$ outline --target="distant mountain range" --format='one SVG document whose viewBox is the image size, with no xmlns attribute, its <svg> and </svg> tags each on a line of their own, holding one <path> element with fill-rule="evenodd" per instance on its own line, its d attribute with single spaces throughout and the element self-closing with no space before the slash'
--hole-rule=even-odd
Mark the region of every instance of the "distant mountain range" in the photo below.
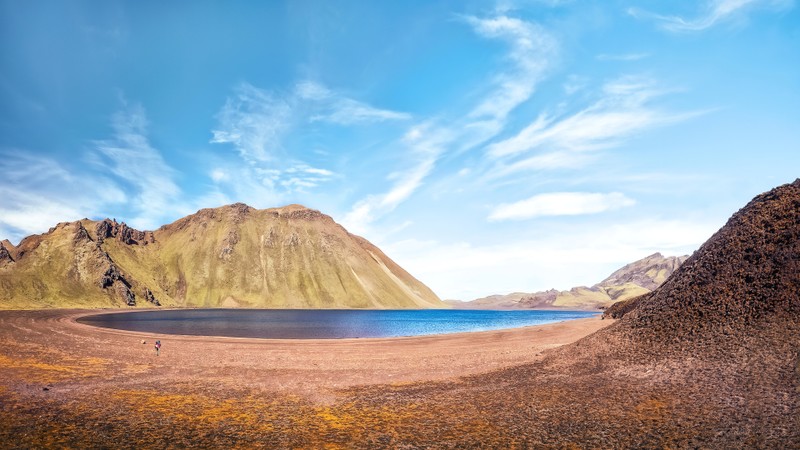
<svg viewBox="0 0 800 450">
<path fill-rule="evenodd" d="M 444 301 L 453 307 L 461 309 L 596 309 L 609 306 L 615 302 L 632 298 L 650 292 L 660 286 L 689 256 L 666 257 L 658 252 L 645 258 L 629 264 L 614 272 L 607 278 L 591 287 L 581 286 L 564 291 L 553 290 L 531 293 L 519 292 L 503 295 L 493 295 L 466 302 L 448 300 Z"/>
<path fill-rule="evenodd" d="M 238 203 L 213 209 L 204 209 L 153 231 L 138 231 L 114 220 L 93 221 L 88 219 L 58 224 L 45 234 L 29 236 L 16 246 L 6 240 L 0 242 L 0 308 L 169 306 L 178 307 L 351 308 L 419 308 L 446 307 L 434 293 L 365 239 L 351 234 L 327 215 L 299 205 L 260 210 Z"/>
</svg>

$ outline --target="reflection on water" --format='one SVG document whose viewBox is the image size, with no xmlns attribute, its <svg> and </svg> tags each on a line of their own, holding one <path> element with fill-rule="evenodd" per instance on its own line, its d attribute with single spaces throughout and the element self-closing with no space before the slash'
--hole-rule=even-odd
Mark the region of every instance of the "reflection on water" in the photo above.
<svg viewBox="0 0 800 450">
<path fill-rule="evenodd" d="M 154 333 L 259 338 L 300 339 L 365 338 L 411 336 L 493 330 L 536 325 L 593 316 L 598 313 L 577 311 L 550 311 L 528 310 L 499 311 L 477 310 L 263 310 L 241 309 L 193 309 L 187 310 L 147 311 L 93 315 L 78 320 L 83 323 L 110 328 Z"/>
</svg>

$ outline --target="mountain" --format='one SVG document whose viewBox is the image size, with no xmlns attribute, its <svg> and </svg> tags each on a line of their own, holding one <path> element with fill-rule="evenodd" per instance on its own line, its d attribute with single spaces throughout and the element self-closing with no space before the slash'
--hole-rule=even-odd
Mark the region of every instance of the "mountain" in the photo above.
<svg viewBox="0 0 800 450">
<path fill-rule="evenodd" d="M 424 308 L 445 306 L 431 290 L 413 277 L 365 239 L 351 234 L 325 214 L 299 205 L 260 210 L 240 203 L 213 209 L 204 209 L 153 231 L 139 231 L 112 220 L 93 221 L 87 219 L 59 224 L 46 233 L 27 237 L 16 246 L 7 241 L 0 242 L 0 308 L 162 306 L 184 307 L 349 308 Z"/>
<path fill-rule="evenodd" d="M 621 268 L 602 281 L 591 287 L 579 286 L 566 291 L 551 290 L 533 293 L 517 292 L 505 295 L 494 295 L 466 302 L 448 300 L 447 303 L 456 308 L 469 309 L 533 309 L 548 308 L 593 309 L 609 306 L 616 301 L 628 299 L 647 293 L 659 287 L 689 256 L 665 257 L 658 252 Z"/>
<path fill-rule="evenodd" d="M 800 338 L 800 179 L 759 195 L 731 217 L 726 224 L 705 243 L 658 289 L 645 295 L 613 305 L 605 314 L 619 319 L 610 326 L 572 344 L 557 349 L 543 361 L 546 367 L 534 367 L 537 374 L 548 370 L 573 374 L 572 384 L 559 387 L 566 391 L 581 391 L 587 385 L 599 393 L 593 401 L 610 403 L 640 413 L 615 422 L 637 427 L 657 416 L 655 409 L 642 421 L 642 402 L 657 400 L 666 423 L 675 424 L 674 431 L 657 430 L 646 439 L 654 442 L 639 446 L 686 448 L 800 448 Z"/>
<path fill-rule="evenodd" d="M 651 293 L 613 305 L 605 314 L 618 318 L 623 318 L 624 328 L 630 330 L 632 338 L 641 341 L 657 340 L 668 335 L 673 340 L 696 340 L 697 336 L 709 337 L 732 336 L 746 329 L 748 335 L 790 323 L 796 329 L 800 318 L 800 178 L 793 183 L 781 186 L 758 196 L 738 212 L 667 280 L 660 288 Z"/>
<path fill-rule="evenodd" d="M 441 401 L 441 410 L 479 412 L 483 420 L 502 430 L 513 429 L 513 438 L 527 432 L 525 446 L 550 448 L 565 445 L 610 448 L 800 448 L 800 250 L 800 180 L 757 196 L 738 212 L 655 291 L 607 309 L 608 316 L 616 311 L 618 319 L 603 329 L 570 344 L 543 353 L 542 360 L 471 378 L 472 389 L 484 395 L 480 401 L 458 389 Z M 471 440 L 491 441 L 487 433 Z M 441 426 L 436 433 L 456 432 Z M 524 409 L 507 405 L 526 405 Z"/>
</svg>

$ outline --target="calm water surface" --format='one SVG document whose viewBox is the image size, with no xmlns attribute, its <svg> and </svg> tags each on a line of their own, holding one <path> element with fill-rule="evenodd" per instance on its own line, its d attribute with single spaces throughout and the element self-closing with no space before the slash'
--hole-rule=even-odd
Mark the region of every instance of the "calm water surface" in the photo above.
<svg viewBox="0 0 800 450">
<path fill-rule="evenodd" d="M 93 315 L 78 319 L 81 323 L 110 328 L 159 334 L 176 334 L 255 338 L 302 339 L 368 338 L 410 336 L 482 331 L 521 327 L 595 316 L 595 312 L 522 310 L 506 311 L 480 310 L 259 310 L 237 309 L 192 309 L 187 310 L 147 311 Z"/>
</svg>

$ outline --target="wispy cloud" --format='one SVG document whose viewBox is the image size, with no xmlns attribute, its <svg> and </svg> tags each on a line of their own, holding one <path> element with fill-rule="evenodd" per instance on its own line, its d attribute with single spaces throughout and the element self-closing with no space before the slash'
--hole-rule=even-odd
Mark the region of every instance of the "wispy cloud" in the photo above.
<svg viewBox="0 0 800 450">
<path fill-rule="evenodd" d="M 311 122 L 320 121 L 329 122 L 341 125 L 352 125 L 360 123 L 380 122 L 392 120 L 408 120 L 413 117 L 408 113 L 376 108 L 368 104 L 341 95 L 330 90 L 321 84 L 310 81 L 304 81 L 297 84 L 295 92 L 300 99 L 311 101 L 316 112 L 308 118 Z"/>
<path fill-rule="evenodd" d="M 488 146 L 487 156 L 499 162 L 492 171 L 492 176 L 502 176 L 522 170 L 560 168 L 565 168 L 574 163 L 578 167 L 592 158 L 581 153 L 614 147 L 639 132 L 653 127 L 686 119 L 699 113 L 671 113 L 657 109 L 650 104 L 652 100 L 665 92 L 648 78 L 626 76 L 603 85 L 601 98 L 589 106 L 571 115 L 558 118 L 543 113 L 514 136 Z"/>
<path fill-rule="evenodd" d="M 4 174 L 0 181 L 0 239 L 7 238 L 16 241 L 27 235 L 44 232 L 59 222 L 92 216 L 94 212 L 109 204 L 118 204 L 126 201 L 126 195 L 110 180 L 102 176 L 80 174 L 71 168 L 44 156 L 34 155 L 28 152 L 7 150 L 0 153 L 0 173 Z"/>
<path fill-rule="evenodd" d="M 749 12 L 759 8 L 780 10 L 793 6 L 793 0 L 708 0 L 704 3 L 698 16 L 690 19 L 675 15 L 663 15 L 642 10 L 638 8 L 629 8 L 627 13 L 636 18 L 653 20 L 657 22 L 661 28 L 675 32 L 685 32 L 702 31 L 725 21 L 743 17 Z"/>
<path fill-rule="evenodd" d="M 596 57 L 597 60 L 602 61 L 636 61 L 647 58 L 651 56 L 649 53 L 627 53 L 625 54 L 598 54 Z"/>
<path fill-rule="evenodd" d="M 557 42 L 551 35 L 538 25 L 515 18 L 502 15 L 491 18 L 466 17 L 467 21 L 479 35 L 487 38 L 503 40 L 508 43 L 510 48 L 507 57 L 512 63 L 510 70 L 505 70 L 495 75 L 492 90 L 471 112 L 469 116 L 474 118 L 503 119 L 517 106 L 530 98 L 536 86 L 544 77 L 546 70 L 550 68 L 557 53 Z"/>
<path fill-rule="evenodd" d="M 406 170 L 392 173 L 389 179 L 394 182 L 387 192 L 370 195 L 356 202 L 343 221 L 347 227 L 358 232 L 365 232 L 370 224 L 379 217 L 393 210 L 422 186 L 425 179 L 434 171 L 437 161 L 446 153 L 460 153 L 474 148 L 486 142 L 504 129 L 508 114 L 516 107 L 530 98 L 557 56 L 557 41 L 539 25 L 503 15 L 490 18 L 465 17 L 464 19 L 480 37 L 502 41 L 508 44 L 506 59 L 509 63 L 493 76 L 484 94 L 468 114 L 449 121 L 431 120 L 412 126 L 401 140 L 399 146 L 407 148 L 414 161 Z M 308 85 L 315 96 L 324 95 L 324 91 Z"/>
<path fill-rule="evenodd" d="M 448 145 L 452 144 L 454 136 L 448 129 L 427 124 L 423 124 L 410 129 L 402 139 L 402 145 L 406 147 L 415 159 L 408 169 L 390 174 L 389 179 L 394 182 L 386 193 L 370 195 L 354 204 L 349 213 L 344 216 L 343 225 L 357 233 L 364 233 L 368 227 L 378 216 L 386 214 L 392 211 L 400 204 L 409 198 L 422 184 L 424 180 L 434 169 L 436 161 Z"/>
<path fill-rule="evenodd" d="M 262 196 L 276 201 L 288 194 L 295 192 L 306 192 L 337 176 L 331 169 L 317 167 L 306 159 L 315 156 L 296 148 L 285 148 L 283 141 L 301 127 L 318 122 L 339 126 L 367 125 L 387 121 L 412 119 L 410 114 L 375 107 L 341 94 L 317 82 L 305 80 L 297 83 L 291 90 L 284 92 L 261 89 L 247 83 L 241 83 L 227 100 L 217 115 L 218 124 L 212 131 L 211 143 L 232 145 L 242 158 L 244 166 L 236 168 L 229 168 L 222 172 L 212 172 L 210 176 L 219 185 L 228 183 L 228 188 L 237 190 L 243 184 L 248 185 Z M 220 176 L 237 172 L 234 185 L 234 177 Z"/>
<path fill-rule="evenodd" d="M 210 143 L 225 144 L 232 144 L 244 160 L 250 163 L 255 163 L 271 161 L 280 155 L 282 137 L 291 125 L 293 108 L 289 100 L 276 95 L 269 91 L 257 88 L 247 83 L 241 83 L 235 90 L 234 95 L 227 98 L 224 106 L 217 115 L 218 127 L 212 131 L 213 135 Z"/>
<path fill-rule="evenodd" d="M 43 232 L 59 222 L 106 214 L 124 205 L 124 220 L 137 228 L 152 229 L 163 224 L 165 219 L 174 218 L 174 214 L 189 212 L 182 200 L 182 193 L 174 180 L 176 173 L 164 160 L 159 151 L 150 144 L 147 133 L 148 124 L 144 108 L 139 105 L 127 106 L 112 116 L 111 124 L 113 132 L 111 138 L 91 142 L 92 148 L 84 157 L 91 164 L 72 167 L 66 163 L 42 156 L 36 156 L 20 151 L 5 151 L 0 159 L 0 171 L 5 175 L 0 183 L 0 233 L 10 238 L 17 239 L 30 234 Z"/>
<path fill-rule="evenodd" d="M 177 172 L 164 161 L 160 151 L 150 144 L 147 131 L 148 123 L 144 107 L 135 104 L 113 115 L 112 124 L 114 134 L 111 139 L 95 142 L 97 152 L 102 156 L 94 160 L 128 186 L 128 204 L 136 216 L 130 220 L 133 225 L 144 228 L 151 229 L 163 224 L 162 219 L 172 215 L 180 201 L 181 190 L 174 180 Z"/>
<path fill-rule="evenodd" d="M 527 199 L 512 203 L 498 205 L 487 218 L 492 221 L 527 219 L 544 216 L 565 216 L 594 214 L 618 209 L 634 205 L 635 201 L 619 192 L 605 193 L 573 192 L 555 192 L 536 195 Z"/>
<path fill-rule="evenodd" d="M 443 242 L 432 240 L 423 241 L 413 239 L 391 242 L 379 242 L 380 247 L 402 266 L 412 273 L 424 276 L 423 281 L 442 297 L 469 300 L 488 295 L 522 291 L 531 292 L 553 288 L 566 289 L 582 284 L 591 285 L 601 280 L 623 265 L 656 252 L 661 252 L 666 255 L 681 255 L 690 253 L 712 235 L 724 222 L 652 218 L 599 227 L 595 221 L 578 223 L 565 229 L 562 225 L 559 230 L 543 230 L 532 236 L 518 235 L 512 242 L 495 244 L 477 242 Z"/>
</svg>

